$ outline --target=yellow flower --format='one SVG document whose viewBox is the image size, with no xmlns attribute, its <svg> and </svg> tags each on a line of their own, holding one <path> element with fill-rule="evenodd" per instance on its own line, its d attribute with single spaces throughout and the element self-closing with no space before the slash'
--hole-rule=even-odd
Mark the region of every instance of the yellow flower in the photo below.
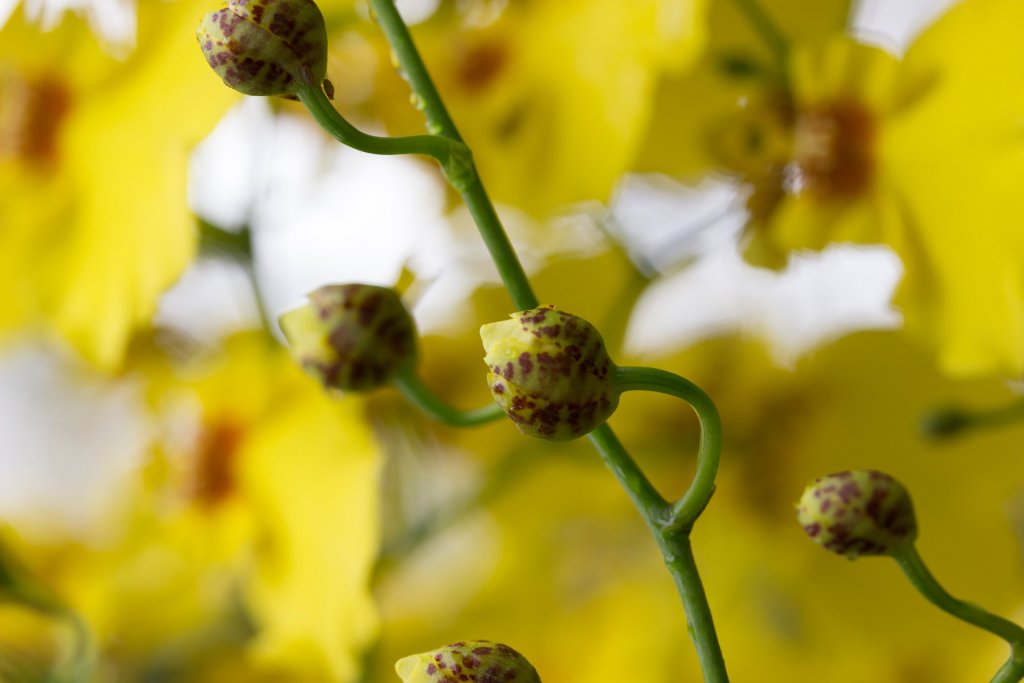
<svg viewBox="0 0 1024 683">
<path fill-rule="evenodd" d="M 127 338 L 152 315 L 157 298 L 177 277 L 194 254 L 195 232 L 186 197 L 186 166 L 189 149 L 206 133 L 235 98 L 209 71 L 195 47 L 194 25 L 209 5 L 198 0 L 171 3 L 140 3 L 138 47 L 125 62 L 106 55 L 83 21 L 70 16 L 56 30 L 42 33 L 17 13 L 0 32 L 0 192 L 5 198 L 0 210 L 0 329 L 38 325 L 61 336 L 86 358 L 106 368 L 121 362 Z"/>
<path fill-rule="evenodd" d="M 1010 28 L 1024 19 L 1024 7 L 1011 0 L 965 0 L 946 13 L 913 44 L 903 60 L 842 36 L 840 25 L 823 39 L 806 41 L 794 33 L 783 81 L 765 60 L 744 57 L 752 73 L 730 75 L 719 66 L 727 57 L 750 54 L 737 47 L 718 45 L 690 86 L 671 95 L 706 102 L 697 118 L 704 143 L 697 143 L 689 126 L 681 130 L 702 153 L 677 161 L 652 153 L 649 165 L 692 173 L 718 166 L 731 171 L 748 186 L 746 252 L 751 261 L 778 266 L 796 249 L 819 249 L 832 242 L 882 243 L 891 246 L 902 258 L 906 272 L 896 302 L 905 312 L 906 327 L 934 346 L 943 369 L 955 374 L 1024 373 L 1024 234 L 1017 227 L 1022 205 L 1012 179 L 1024 175 L 1024 146 L 1019 135 L 1019 119 L 1024 110 L 1024 80 L 1016 66 L 1024 56 Z M 653 128 L 650 145 L 667 145 L 665 122 Z M 725 97 L 713 93 L 721 85 Z"/>
<path fill-rule="evenodd" d="M 94 628 L 100 648 L 100 665 L 139 681 L 171 664 L 194 673 L 188 680 L 232 680 L 215 670 L 242 668 L 235 660 L 244 658 L 247 681 L 271 671 L 268 680 L 305 682 L 354 681 L 362 652 L 375 636 L 378 618 L 369 589 L 369 575 L 377 554 L 378 452 L 357 400 L 333 401 L 304 376 L 282 347 L 255 333 L 227 339 L 221 352 L 190 363 L 171 362 L 149 350 L 134 357 L 128 368 L 147 379 L 150 403 L 167 427 L 134 492 L 123 502 L 122 528 L 111 529 L 106 541 L 95 549 L 72 540 L 22 545 L 39 574 Z"/>
<path fill-rule="evenodd" d="M 623 3 L 618 0 L 544 0 L 540 2 L 508 3 L 498 17 L 463 16 L 453 7 L 443 7 L 432 20 L 413 29 L 427 65 L 455 121 L 473 152 L 485 183 L 495 199 L 542 215 L 572 202 L 605 199 L 615 182 L 631 163 L 651 108 L 652 89 L 657 74 L 684 69 L 695 57 L 703 38 L 703 0 L 643 0 Z M 379 87 L 393 97 L 377 96 L 373 111 L 398 132 L 421 132 L 423 119 L 407 103 L 409 90 L 404 83 L 389 81 L 389 73 Z M 345 81 L 338 82 L 339 98 L 344 98 Z M 361 45 L 349 43 L 357 51 Z"/>
</svg>

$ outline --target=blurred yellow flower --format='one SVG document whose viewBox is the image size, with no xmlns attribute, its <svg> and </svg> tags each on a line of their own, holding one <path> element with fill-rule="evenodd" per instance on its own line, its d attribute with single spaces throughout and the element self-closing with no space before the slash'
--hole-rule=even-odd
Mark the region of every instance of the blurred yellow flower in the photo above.
<svg viewBox="0 0 1024 683">
<path fill-rule="evenodd" d="M 1024 139 L 1020 135 L 1020 118 L 1024 110 L 1024 75 L 1016 66 L 1024 57 L 1011 29 L 1024 18 L 1024 7 L 1012 0 L 965 0 L 946 13 L 913 44 L 903 60 L 843 36 L 840 23 L 811 41 L 794 33 L 784 75 L 763 59 L 724 39 L 705 59 L 698 75 L 668 94 L 670 100 L 699 101 L 698 129 L 684 123 L 681 132 L 698 153 L 671 160 L 659 147 L 671 147 L 665 120 L 651 129 L 649 166 L 690 174 L 721 167 L 735 174 L 748 187 L 746 254 L 753 261 L 778 267 L 794 249 L 820 249 L 832 242 L 884 243 L 898 251 L 906 272 L 895 302 L 903 309 L 907 328 L 934 345 L 943 369 L 955 374 L 1024 373 L 1024 233 L 1016 227 L 1023 207 L 1013 180 L 1024 175 Z M 731 36 L 733 23 L 744 19 L 721 12 L 713 16 L 712 36 L 718 27 Z M 781 17 L 794 8 L 768 3 Z M 666 111 L 682 115 L 677 105 Z"/>
<path fill-rule="evenodd" d="M 152 315 L 157 297 L 177 278 L 194 253 L 195 231 L 186 196 L 186 166 L 189 149 L 207 132 L 236 96 L 211 75 L 195 45 L 194 26 L 209 5 L 199 0 L 143 3 L 139 7 L 138 49 L 122 62 L 106 54 L 83 20 L 70 14 L 57 29 L 45 33 L 28 24 L 20 11 L 0 31 L 0 195 L 0 330 L 34 325 L 61 336 L 87 359 L 107 369 L 120 363 L 129 336 Z"/>
<path fill-rule="evenodd" d="M 652 90 L 658 74 L 685 69 L 697 55 L 704 38 L 703 14 L 704 0 L 643 0 L 623 3 L 618 0 L 544 0 L 540 2 L 510 2 L 498 13 L 484 2 L 466 4 L 474 9 L 468 14 L 446 4 L 428 21 L 413 30 L 433 79 L 473 153 L 482 177 L 494 199 L 542 215 L 572 202 L 605 199 L 617 179 L 630 166 L 651 110 Z M 422 117 L 407 104 L 408 87 L 389 76 L 379 86 L 384 95 L 372 100 L 373 112 L 398 133 L 422 132 Z M 337 41 L 341 45 L 362 53 L 361 43 Z"/>
<path fill-rule="evenodd" d="M 369 575 L 377 554 L 378 454 L 358 399 L 332 400 L 294 365 L 286 351 L 266 336 L 254 334 L 232 337 L 214 356 L 190 363 L 170 362 L 149 350 L 135 355 L 128 368 L 147 377 L 151 405 L 167 427 L 151 462 L 140 473 L 138 489 L 124 501 L 121 525 L 106 543 L 92 548 L 75 542 L 19 544 L 33 566 L 95 630 L 100 652 L 100 680 L 115 676 L 138 680 L 165 670 L 189 670 L 191 680 L 233 680 L 222 671 L 247 671 L 246 680 L 314 681 L 355 681 L 362 652 L 375 636 L 378 617 L 369 590 Z"/>
</svg>

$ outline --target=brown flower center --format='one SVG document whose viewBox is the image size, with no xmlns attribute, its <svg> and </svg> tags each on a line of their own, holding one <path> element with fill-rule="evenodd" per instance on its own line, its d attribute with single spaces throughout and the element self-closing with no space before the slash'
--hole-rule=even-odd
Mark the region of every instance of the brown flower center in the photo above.
<svg viewBox="0 0 1024 683">
<path fill-rule="evenodd" d="M 746 205 L 755 221 L 767 219 L 786 196 L 808 194 L 815 199 L 823 201 L 852 199 L 868 191 L 874 168 L 873 148 L 875 137 L 875 124 L 871 113 L 860 102 L 847 98 L 802 108 L 796 107 L 787 95 L 776 93 L 754 102 L 746 103 L 711 136 L 712 144 L 719 161 L 724 167 L 738 174 L 751 189 Z"/>
<path fill-rule="evenodd" d="M 237 480 L 235 469 L 238 451 L 245 432 L 239 426 L 226 422 L 221 422 L 205 426 L 199 438 L 192 473 L 190 492 L 191 498 L 205 507 L 213 507 L 225 501 L 236 488 Z"/>
<path fill-rule="evenodd" d="M 456 81 L 464 91 L 470 94 L 475 94 L 484 90 L 495 81 L 507 65 L 509 60 L 508 48 L 505 44 L 498 42 L 481 42 L 463 49 L 458 57 L 455 72 Z"/>
<path fill-rule="evenodd" d="M 72 94 L 64 82 L 50 75 L 40 75 L 28 77 L 11 69 L 0 66 L 0 160 L 11 159 L 38 165 L 54 164 L 58 158 L 58 144 L 60 128 L 72 105 Z"/>
<path fill-rule="evenodd" d="M 794 128 L 792 162 L 787 166 L 787 190 L 794 193 L 806 191 L 821 199 L 849 199 L 864 193 L 870 185 L 874 163 L 872 152 L 875 135 L 875 126 L 870 112 L 860 103 L 850 98 L 800 110 Z"/>
</svg>

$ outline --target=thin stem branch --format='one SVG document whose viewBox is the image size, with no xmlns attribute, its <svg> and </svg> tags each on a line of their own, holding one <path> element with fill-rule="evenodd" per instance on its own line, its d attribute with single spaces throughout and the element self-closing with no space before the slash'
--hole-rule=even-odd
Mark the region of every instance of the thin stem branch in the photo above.
<svg viewBox="0 0 1024 683">
<path fill-rule="evenodd" d="M 296 95 L 321 127 L 343 144 L 363 152 L 382 155 L 420 154 L 434 158 L 444 167 L 448 166 L 454 149 L 462 146 L 460 142 L 434 135 L 424 135 L 400 137 L 384 137 L 372 135 L 359 130 L 345 119 L 334 107 L 321 88 L 309 85 L 302 85 Z"/>
<path fill-rule="evenodd" d="M 250 224 L 245 224 L 238 230 L 227 230 L 198 217 L 200 253 L 234 262 L 243 268 L 251 291 L 261 327 L 268 337 L 272 337 L 275 328 L 268 311 L 263 290 L 256 271 L 256 261 L 252 241 L 252 230 Z"/>
<path fill-rule="evenodd" d="M 688 490 L 673 506 L 669 528 L 682 529 L 691 527 L 707 505 L 715 489 L 715 481 L 719 465 L 722 439 L 721 421 L 715 404 L 705 392 L 692 382 L 672 373 L 663 370 L 652 368 L 623 367 L 616 370 L 615 383 L 618 391 L 643 390 L 667 394 L 686 401 L 698 415 L 701 431 L 701 438 L 695 475 Z"/>
<path fill-rule="evenodd" d="M 408 401 L 432 419 L 454 427 L 474 427 L 491 422 L 506 415 L 501 407 L 493 402 L 479 408 L 467 410 L 458 409 L 446 403 L 426 386 L 413 367 L 398 373 L 394 379 L 394 384 Z"/>
<path fill-rule="evenodd" d="M 1007 641 L 1011 648 L 1011 657 L 992 680 L 994 683 L 1015 683 L 1024 677 L 1024 628 L 1006 619 L 993 614 L 976 605 L 955 598 L 944 589 L 927 567 L 914 546 L 909 544 L 892 555 L 910 581 L 927 600 L 954 617 L 987 631 Z"/>
<path fill-rule="evenodd" d="M 448 174 L 454 188 L 459 191 L 479 230 L 503 282 L 518 310 L 535 308 L 539 303 L 505 230 L 475 168 L 470 154 L 463 145 L 460 152 L 464 151 L 459 168 Z M 429 131 L 461 145 L 462 139 L 426 69 L 409 31 L 392 0 L 369 0 L 378 21 L 398 59 L 402 71 L 415 95 L 422 101 Z"/>
</svg>

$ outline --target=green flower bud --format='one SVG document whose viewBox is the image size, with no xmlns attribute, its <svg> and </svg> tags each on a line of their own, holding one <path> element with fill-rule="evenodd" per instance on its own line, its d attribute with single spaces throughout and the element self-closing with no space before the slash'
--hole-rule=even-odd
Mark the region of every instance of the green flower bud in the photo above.
<svg viewBox="0 0 1024 683">
<path fill-rule="evenodd" d="M 798 521 L 813 540 L 827 549 L 852 559 L 865 555 L 890 555 L 914 541 L 917 533 L 916 519 L 909 494 L 901 484 L 887 474 L 869 469 L 836 473 L 817 479 L 806 488 L 797 506 Z"/>
<path fill-rule="evenodd" d="M 412 366 L 416 358 L 416 332 L 414 322 L 398 296 L 392 289 L 365 284 L 326 285 L 311 293 L 307 304 L 285 314 L 280 319 L 281 327 L 290 344 L 292 353 L 304 370 L 327 388 L 354 391 L 373 389 L 387 382 L 402 368 Z"/>
<path fill-rule="evenodd" d="M 330 93 L 330 83 L 325 84 L 327 61 L 327 38 L 324 17 L 313 0 L 229 0 L 227 7 L 207 15 L 198 29 L 197 38 L 208 63 L 229 87 L 248 95 L 264 96 L 275 95 L 295 95 L 302 84 L 318 87 L 323 83 Z"/>
<path fill-rule="evenodd" d="M 614 365 L 606 351 L 602 337 L 595 327 L 583 319 L 548 306 L 512 314 L 511 320 L 484 325 L 480 331 L 485 351 L 485 361 L 489 368 L 488 383 L 493 397 L 524 434 L 549 440 L 569 440 L 586 434 L 604 422 L 617 408 L 618 394 L 613 387 Z"/>
<path fill-rule="evenodd" d="M 435 651 L 405 657 L 396 663 L 395 668 L 404 683 L 456 683 L 466 681 L 475 681 L 479 683 L 541 683 L 536 671 L 526 658 L 509 646 L 486 640 L 454 642 Z"/>
</svg>

